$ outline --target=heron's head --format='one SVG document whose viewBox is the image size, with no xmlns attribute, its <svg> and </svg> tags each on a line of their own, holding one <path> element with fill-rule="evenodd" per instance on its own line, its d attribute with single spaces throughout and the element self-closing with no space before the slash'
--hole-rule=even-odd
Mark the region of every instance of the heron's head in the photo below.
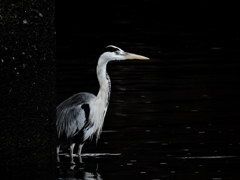
<svg viewBox="0 0 240 180">
<path fill-rule="evenodd" d="M 150 58 L 147 58 L 147 57 L 135 54 L 123 51 L 123 50 L 115 46 L 111 45 L 110 45 L 106 47 L 106 52 L 101 55 L 101 60 L 107 62 L 114 60 L 118 60 L 135 59 L 143 60 L 147 60 Z"/>
</svg>

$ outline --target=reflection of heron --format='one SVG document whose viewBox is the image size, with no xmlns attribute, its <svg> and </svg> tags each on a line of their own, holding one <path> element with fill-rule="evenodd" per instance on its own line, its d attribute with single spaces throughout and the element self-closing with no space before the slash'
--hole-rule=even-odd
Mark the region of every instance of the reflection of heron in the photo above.
<svg viewBox="0 0 240 180">
<path fill-rule="evenodd" d="M 65 145 L 70 145 L 70 159 L 72 164 L 75 164 L 73 160 L 73 150 L 76 143 L 78 146 L 78 153 L 79 161 L 82 162 L 81 157 L 81 151 L 85 141 L 90 137 L 92 137 L 95 133 L 98 140 L 102 129 L 105 115 L 108 107 L 110 95 L 110 91 L 111 87 L 110 79 L 106 71 L 106 67 L 108 62 L 112 60 L 138 59 L 146 60 L 150 58 L 130 53 L 125 52 L 121 49 L 115 46 L 110 45 L 106 47 L 106 52 L 101 55 L 98 61 L 97 70 L 97 75 L 100 86 L 100 88 L 97 96 L 90 93 L 85 92 L 76 94 L 62 102 L 57 108 L 57 123 L 56 121 L 58 140 L 57 150 L 58 156 L 59 152 L 60 146 Z M 59 155 L 57 160 L 59 161 Z"/>
<path fill-rule="evenodd" d="M 96 172 L 97 173 L 85 172 L 84 175 L 84 180 L 102 180 L 101 175 L 100 174 Z"/>
<path fill-rule="evenodd" d="M 64 178 L 60 178 L 57 180 L 76 180 L 81 179 L 86 180 L 103 180 L 101 176 L 98 172 L 92 172 L 78 171 L 74 172 L 76 171 L 73 169 L 71 170 L 71 174 L 69 174 L 70 177 Z M 73 175 L 77 174 L 78 178 L 72 178 L 73 174 L 75 174 Z M 80 179 L 79 179 L 79 177 L 80 175 Z M 74 164 L 73 166 L 75 166 Z M 66 175 L 68 176 L 68 174 Z"/>
</svg>

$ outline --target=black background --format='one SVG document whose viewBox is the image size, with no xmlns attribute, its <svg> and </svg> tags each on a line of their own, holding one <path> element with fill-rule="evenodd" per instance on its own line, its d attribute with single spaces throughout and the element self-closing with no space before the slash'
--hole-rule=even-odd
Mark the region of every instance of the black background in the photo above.
<svg viewBox="0 0 240 180">
<path fill-rule="evenodd" d="M 104 47 L 110 44 L 118 46 L 124 50 L 150 57 L 150 62 L 135 61 L 113 62 L 108 64 L 108 70 L 112 83 L 112 90 L 110 104 L 104 123 L 103 133 L 96 147 L 94 140 L 87 143 L 83 149 L 83 161 L 87 163 L 85 170 L 80 173 L 75 169 L 71 175 L 80 179 L 87 172 L 104 179 L 215 179 L 238 179 L 240 131 L 239 126 L 239 62 L 239 33 L 237 4 L 233 2 L 207 1 L 161 1 L 148 0 L 144 1 L 108 1 L 72 3 L 56 2 L 57 53 L 57 102 L 59 103 L 73 94 L 79 92 L 91 92 L 97 95 L 98 85 L 95 69 L 99 55 L 104 52 Z M 120 156 L 98 156 L 97 153 L 120 153 Z M 60 177 L 66 177 L 70 176 L 64 170 L 64 166 L 60 166 Z M 85 153 L 92 153 L 93 158 Z"/>
</svg>

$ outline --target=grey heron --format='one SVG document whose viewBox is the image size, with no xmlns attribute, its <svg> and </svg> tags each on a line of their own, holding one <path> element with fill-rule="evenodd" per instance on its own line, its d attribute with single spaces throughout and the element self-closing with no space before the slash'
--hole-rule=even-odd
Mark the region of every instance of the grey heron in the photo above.
<svg viewBox="0 0 240 180">
<path fill-rule="evenodd" d="M 100 88 L 97 96 L 90 93 L 84 92 L 79 93 L 74 95 L 67 99 L 57 106 L 57 119 L 56 124 L 58 141 L 57 144 L 57 158 L 60 162 L 59 155 L 59 151 L 61 146 L 70 146 L 70 163 L 75 164 L 73 157 L 73 151 L 76 143 L 78 150 L 77 154 L 79 158 L 79 162 L 82 163 L 81 154 L 82 148 L 86 140 L 96 134 L 96 139 L 98 140 L 100 136 L 109 102 L 111 86 L 109 75 L 108 75 L 106 70 L 108 61 L 116 60 L 137 59 L 144 60 L 148 60 L 149 58 L 139 55 L 131 53 L 126 52 L 119 48 L 112 45 L 106 46 L 106 52 L 103 53 L 99 58 L 97 66 L 97 76 L 99 83 Z"/>
</svg>

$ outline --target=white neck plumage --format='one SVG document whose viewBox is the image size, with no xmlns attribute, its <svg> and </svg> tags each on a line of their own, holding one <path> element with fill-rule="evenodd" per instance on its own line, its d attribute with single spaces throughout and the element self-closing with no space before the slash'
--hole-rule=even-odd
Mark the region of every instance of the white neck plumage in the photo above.
<svg viewBox="0 0 240 180">
<path fill-rule="evenodd" d="M 99 83 L 100 88 L 95 101 L 95 107 L 98 108 L 93 111 L 94 112 L 92 120 L 93 122 L 94 120 L 93 131 L 96 132 L 96 139 L 98 140 L 101 133 L 105 115 L 108 107 L 110 95 L 111 87 L 110 79 L 108 75 L 106 70 L 107 64 L 107 62 L 103 62 L 102 64 L 101 55 L 97 66 L 97 75 Z"/>
<path fill-rule="evenodd" d="M 99 83 L 100 88 L 97 96 L 97 99 L 104 101 L 108 101 L 108 96 L 110 92 L 110 86 L 111 88 L 110 79 L 107 73 L 106 69 L 107 63 L 102 64 L 98 64 L 97 69 L 97 75 Z"/>
</svg>

